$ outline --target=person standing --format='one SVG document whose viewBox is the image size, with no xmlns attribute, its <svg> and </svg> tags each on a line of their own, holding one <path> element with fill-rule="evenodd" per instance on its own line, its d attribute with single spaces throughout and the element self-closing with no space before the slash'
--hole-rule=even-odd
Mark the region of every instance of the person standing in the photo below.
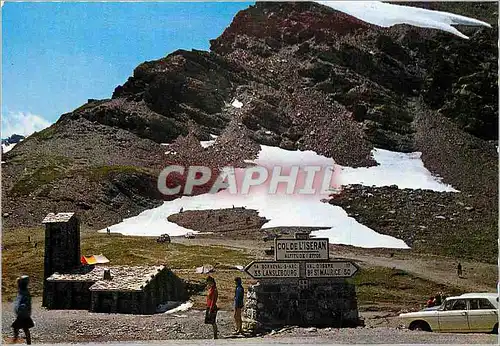
<svg viewBox="0 0 500 346">
<path fill-rule="evenodd" d="M 208 275 L 207 280 L 208 291 L 206 304 L 207 304 L 205 316 L 205 324 L 211 324 L 213 328 L 214 339 L 218 339 L 218 331 L 216 321 L 218 307 L 217 309 L 218 290 L 217 292 L 216 282 L 214 278 Z"/>
<path fill-rule="evenodd" d="M 236 289 L 235 287 L 234 306 L 234 317 L 236 329 L 236 334 L 241 334 L 243 333 L 242 326 L 242 311 L 244 304 L 244 289 L 242 285 L 242 281 L 240 277 L 236 277 L 235 279 Z"/>
<path fill-rule="evenodd" d="M 435 306 L 441 306 L 442 304 L 442 294 L 440 291 L 436 296 L 434 300 L 435 304 Z"/>
<path fill-rule="evenodd" d="M 461 278 L 463 273 L 462 270 L 462 266 L 460 262 L 459 261 L 457 268 L 457 273 L 458 277 L 460 277 Z"/>
<path fill-rule="evenodd" d="M 31 344 L 31 339 L 30 328 L 34 327 L 34 323 L 31 317 L 32 304 L 31 303 L 31 296 L 28 289 L 29 277 L 24 275 L 17 279 L 18 287 L 18 294 L 14 303 L 14 311 L 16 315 L 16 320 L 12 324 L 14 335 L 14 342 L 19 338 L 19 330 L 22 329 L 25 334 L 27 345 Z"/>
</svg>

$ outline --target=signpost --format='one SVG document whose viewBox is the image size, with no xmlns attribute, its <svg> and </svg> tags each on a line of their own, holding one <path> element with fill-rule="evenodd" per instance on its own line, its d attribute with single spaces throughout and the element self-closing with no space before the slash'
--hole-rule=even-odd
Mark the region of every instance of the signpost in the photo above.
<svg viewBox="0 0 500 346">
<path fill-rule="evenodd" d="M 356 296 L 354 284 L 345 279 L 353 277 L 359 270 L 359 266 L 349 260 L 335 259 L 329 260 L 329 243 L 328 238 L 310 238 L 308 233 L 295 233 L 294 238 L 274 238 L 274 261 L 254 261 L 247 265 L 244 271 L 259 282 L 259 287 L 253 285 L 254 295 L 247 297 L 252 303 L 249 313 L 253 319 L 265 324 L 272 320 L 276 323 L 287 325 L 307 322 L 310 325 L 322 324 L 335 325 L 359 324 Z M 340 311 L 340 314 L 333 314 L 328 311 Z M 328 306 L 328 310 L 324 313 L 324 305 Z"/>
<path fill-rule="evenodd" d="M 354 276 L 359 269 L 357 265 L 350 261 L 330 261 L 329 256 L 329 243 L 328 238 L 308 238 L 309 234 L 298 233 L 295 238 L 275 238 L 274 244 L 275 261 L 256 261 L 252 262 L 245 268 L 245 272 L 255 279 L 276 279 L 297 278 L 304 286 L 310 279 L 323 278 L 349 278 Z"/>
<path fill-rule="evenodd" d="M 312 262 L 306 263 L 305 272 L 307 278 L 349 278 L 355 275 L 359 268 L 353 263 L 349 261 L 334 261 L 330 262 Z"/>
<path fill-rule="evenodd" d="M 299 278 L 299 263 L 295 262 L 276 262 L 254 261 L 249 264 L 245 269 L 245 272 L 255 279 L 276 278 Z"/>
<path fill-rule="evenodd" d="M 328 238 L 315 238 L 311 239 L 275 239 L 275 261 L 298 260 L 302 261 L 307 260 L 329 260 L 329 251 Z"/>
</svg>

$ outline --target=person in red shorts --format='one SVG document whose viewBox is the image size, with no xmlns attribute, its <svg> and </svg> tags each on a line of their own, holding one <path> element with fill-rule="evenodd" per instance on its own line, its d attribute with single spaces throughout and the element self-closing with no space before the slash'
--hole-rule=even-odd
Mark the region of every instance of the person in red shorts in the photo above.
<svg viewBox="0 0 500 346">
<path fill-rule="evenodd" d="M 207 304 L 205 316 L 205 324 L 211 324 L 213 328 L 214 339 L 218 339 L 218 331 L 216 321 L 218 307 L 217 309 L 217 305 L 218 293 L 215 280 L 213 277 L 209 276 L 207 278 L 208 293 L 207 296 Z"/>
</svg>

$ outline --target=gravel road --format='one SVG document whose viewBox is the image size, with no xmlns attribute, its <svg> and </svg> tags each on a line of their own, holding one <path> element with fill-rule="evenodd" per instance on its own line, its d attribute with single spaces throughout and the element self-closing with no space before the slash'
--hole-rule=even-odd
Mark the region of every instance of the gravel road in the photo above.
<svg viewBox="0 0 500 346">
<path fill-rule="evenodd" d="M 166 341 L 185 340 L 182 344 L 202 345 L 214 343 L 210 340 L 211 332 L 211 327 L 203 324 L 204 311 L 192 310 L 176 314 L 158 314 L 151 316 L 90 313 L 86 311 L 65 310 L 49 311 L 41 309 L 39 303 L 34 306 L 33 315 L 35 326 L 32 330 L 33 343 L 72 343 L 144 341 L 165 344 Z M 446 334 L 419 332 L 415 332 L 397 328 L 394 321 L 388 323 L 381 327 L 370 327 L 376 325 L 371 323 L 366 323 L 369 327 L 363 328 L 334 329 L 296 328 L 285 329 L 260 337 L 223 340 L 224 336 L 229 336 L 232 332 L 232 313 L 227 311 L 220 311 L 218 321 L 221 339 L 217 343 L 225 344 L 240 343 L 245 345 L 269 343 L 292 343 L 296 344 L 327 343 L 333 344 L 376 343 L 394 344 L 409 343 L 426 344 L 430 343 L 447 344 L 497 344 L 497 336 L 485 334 Z M 4 339 L 11 337 L 10 325 L 14 319 L 10 303 L 5 303 L 2 316 L 3 335 Z M 364 316 L 371 320 L 374 316 Z"/>
</svg>

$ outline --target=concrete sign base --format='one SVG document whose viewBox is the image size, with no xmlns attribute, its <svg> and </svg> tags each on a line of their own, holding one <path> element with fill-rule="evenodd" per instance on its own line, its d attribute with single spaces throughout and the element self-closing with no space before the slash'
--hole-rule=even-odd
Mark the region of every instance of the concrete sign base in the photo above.
<svg viewBox="0 0 500 346">
<path fill-rule="evenodd" d="M 354 285 L 344 280 L 327 281 L 311 280 L 294 280 L 287 283 L 275 283 L 265 280 L 256 285 L 249 287 L 247 294 L 245 316 L 252 324 L 255 328 L 266 329 L 292 325 L 296 326 L 335 327 L 352 327 L 362 325 L 358 312 L 356 294 Z"/>
</svg>

